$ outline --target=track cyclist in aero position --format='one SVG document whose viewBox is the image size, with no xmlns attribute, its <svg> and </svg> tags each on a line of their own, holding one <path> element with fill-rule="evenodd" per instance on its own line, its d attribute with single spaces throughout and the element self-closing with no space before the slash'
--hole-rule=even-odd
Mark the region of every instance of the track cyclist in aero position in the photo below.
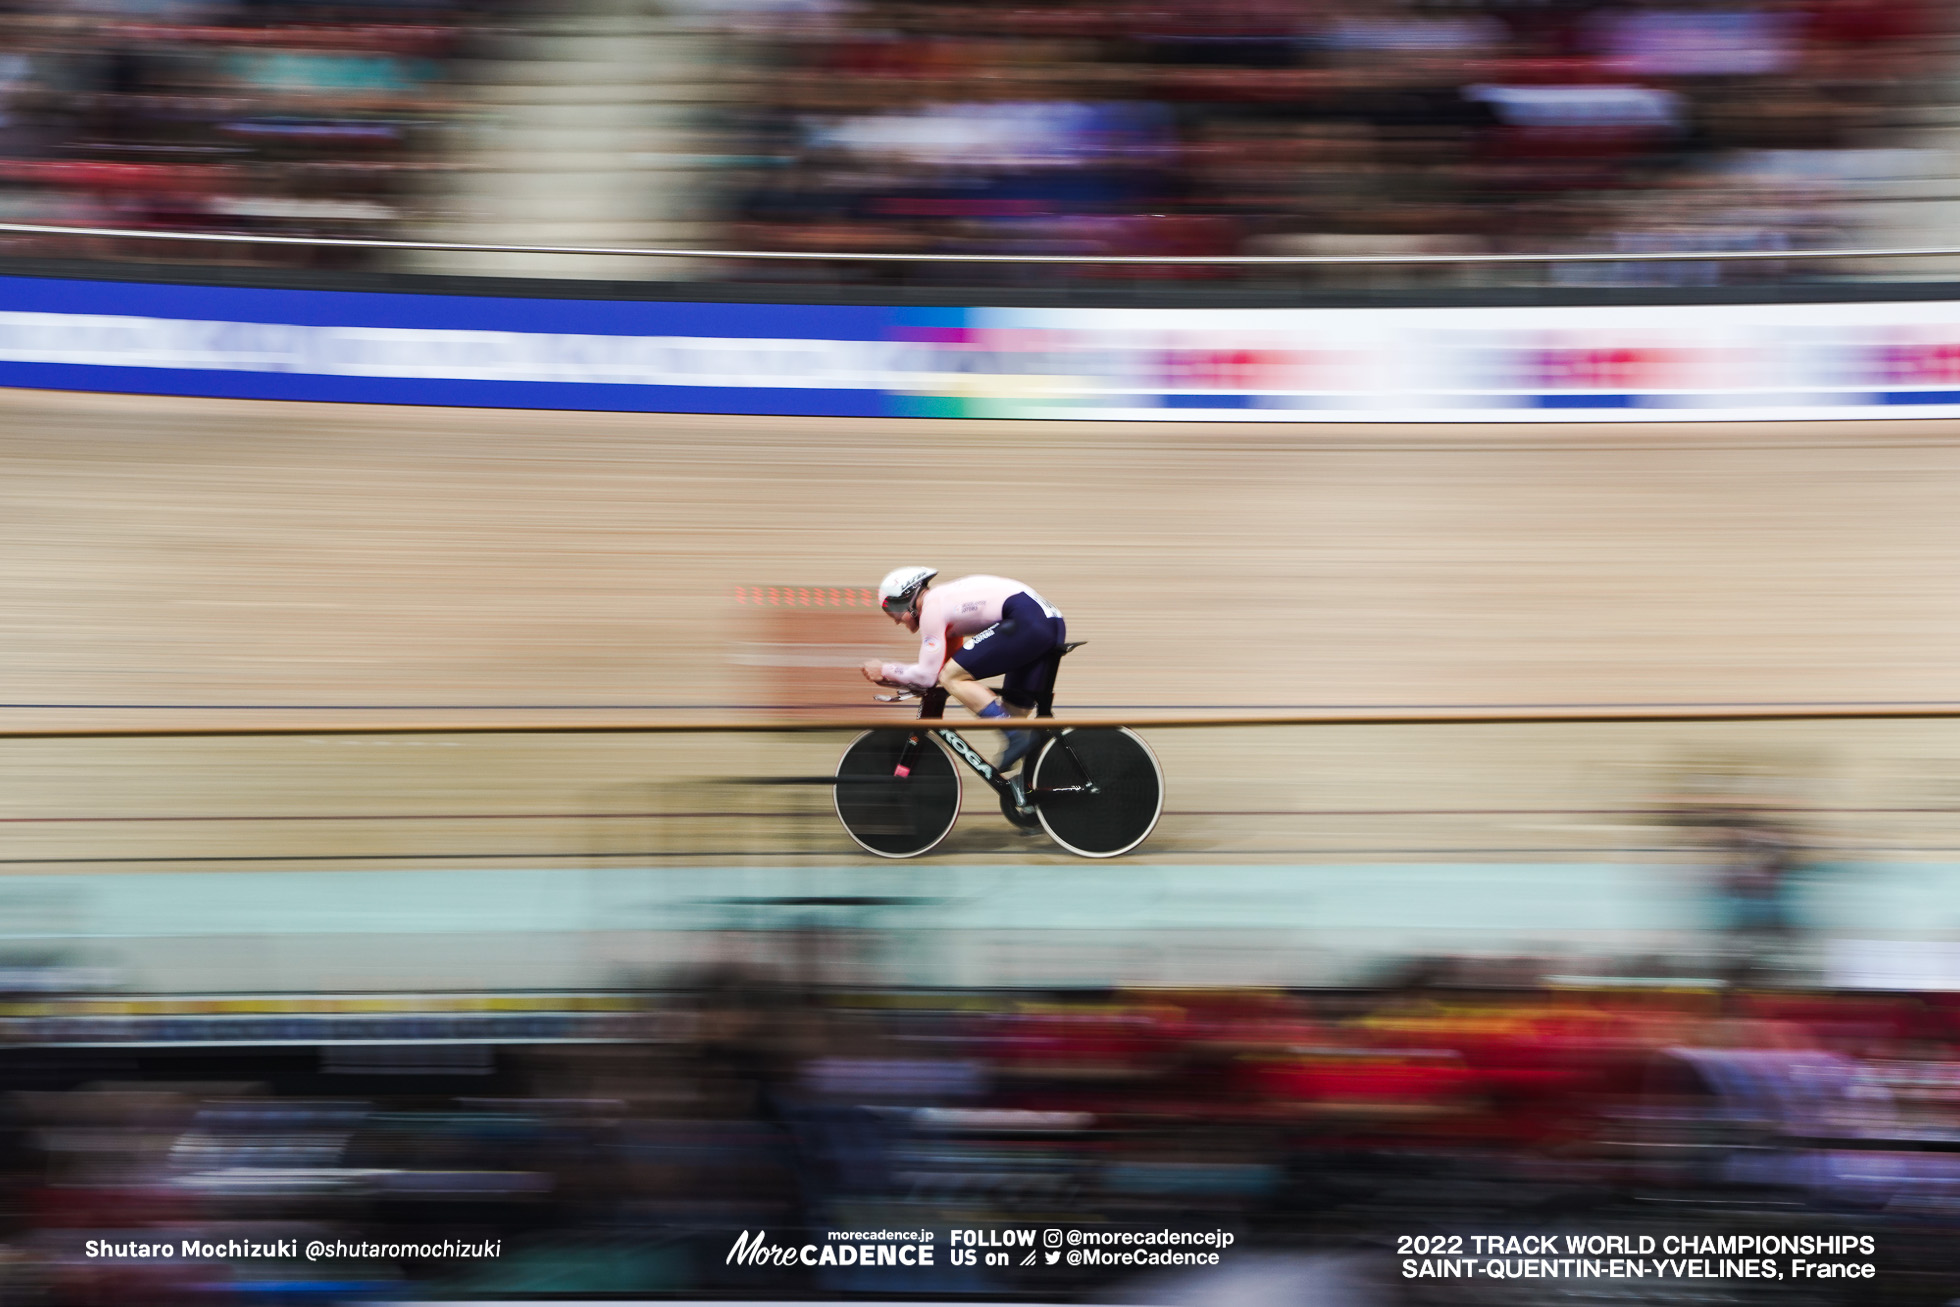
<svg viewBox="0 0 1960 1307">
<path fill-rule="evenodd" d="M 937 569 L 913 566 L 892 570 L 879 585 L 880 604 L 893 621 L 922 637 L 918 662 L 908 665 L 869 659 L 862 666 L 863 675 L 875 684 L 921 692 L 940 686 L 981 719 L 1000 720 L 1027 716 L 1051 687 L 1055 663 L 1049 656 L 1064 644 L 1067 634 L 1062 614 L 1027 585 L 991 575 L 968 576 L 932 588 Z M 1035 744 L 1035 732 L 1008 729 L 1006 746 L 996 766 L 1008 773 Z M 1004 674 L 1005 679 L 998 695 L 980 681 Z M 948 644 L 958 639 L 959 648 L 948 657 Z"/>
</svg>

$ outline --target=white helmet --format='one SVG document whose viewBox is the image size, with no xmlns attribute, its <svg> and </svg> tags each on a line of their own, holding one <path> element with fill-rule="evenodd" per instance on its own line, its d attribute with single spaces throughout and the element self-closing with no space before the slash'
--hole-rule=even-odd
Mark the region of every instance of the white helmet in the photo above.
<svg viewBox="0 0 1960 1307">
<path fill-rule="evenodd" d="M 878 586 L 878 594 L 881 605 L 888 614 L 901 616 L 913 608 L 927 583 L 937 575 L 937 569 L 915 566 L 896 568 L 885 576 Z"/>
</svg>

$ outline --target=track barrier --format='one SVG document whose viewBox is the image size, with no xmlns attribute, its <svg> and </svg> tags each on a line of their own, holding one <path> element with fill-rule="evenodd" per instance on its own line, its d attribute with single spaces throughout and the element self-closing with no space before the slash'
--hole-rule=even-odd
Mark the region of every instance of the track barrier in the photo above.
<svg viewBox="0 0 1960 1307">
<path fill-rule="evenodd" d="M 1940 931 L 1960 910 L 1960 809 L 1947 788 L 1960 762 L 1959 704 L 1485 707 L 1278 712 L 1063 712 L 1054 728 L 1131 725 L 1156 749 L 1166 778 L 1164 821 L 1137 849 L 1107 862 L 1083 861 L 1011 826 L 970 776 L 956 829 L 922 861 L 887 862 L 853 848 L 833 809 L 830 779 L 852 732 L 917 724 L 906 708 L 835 721 L 730 714 L 528 718 L 474 711 L 457 719 L 214 721 L 210 712 L 155 721 L 0 723 L 0 764 L 10 779 L 0 838 L 0 961 L 104 973 L 116 988 L 191 994 L 233 983 L 272 990 L 601 989 L 732 954 L 767 963 L 803 931 L 828 939 L 840 975 L 862 967 L 901 984 L 1101 985 L 1145 973 L 1156 983 L 1346 983 L 1393 958 L 1441 953 L 1554 950 L 1581 958 L 1693 953 L 1719 926 L 1708 894 L 1730 822 L 1752 823 L 1793 839 L 1806 869 L 1797 897 L 1844 984 L 1960 985 L 1960 952 Z M 991 755 L 997 727 L 962 716 L 945 720 Z"/>
</svg>

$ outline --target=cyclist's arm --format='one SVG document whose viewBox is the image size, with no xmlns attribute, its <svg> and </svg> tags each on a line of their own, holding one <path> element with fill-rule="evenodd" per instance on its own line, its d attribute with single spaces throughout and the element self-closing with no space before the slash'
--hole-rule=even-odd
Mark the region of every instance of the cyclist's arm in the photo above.
<svg viewBox="0 0 1960 1307">
<path fill-rule="evenodd" d="M 918 661 L 911 665 L 885 663 L 882 669 L 884 681 L 893 684 L 919 690 L 931 689 L 936 685 L 947 655 L 946 642 L 946 623 L 943 616 L 935 616 L 929 619 L 922 614 L 921 632 L 922 642 Z"/>
</svg>

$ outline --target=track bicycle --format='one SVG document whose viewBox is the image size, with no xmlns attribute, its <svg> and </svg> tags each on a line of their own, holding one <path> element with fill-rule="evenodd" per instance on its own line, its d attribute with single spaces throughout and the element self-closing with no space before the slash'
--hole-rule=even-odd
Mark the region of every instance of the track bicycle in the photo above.
<svg viewBox="0 0 1960 1307">
<path fill-rule="evenodd" d="M 952 830 L 961 809 L 962 791 L 955 756 L 997 793 L 1003 815 L 1020 830 L 1044 830 L 1054 842 L 1078 857 L 1111 858 L 1132 850 L 1151 834 L 1163 810 L 1163 776 L 1154 754 L 1139 736 L 1123 727 L 1075 727 L 1042 731 L 1016 777 L 1005 777 L 949 725 L 870 729 L 851 741 L 839 763 L 834 786 L 835 809 L 847 833 L 864 850 L 885 858 L 913 858 L 934 849 Z M 942 688 L 875 696 L 882 703 L 920 698 L 920 721 L 941 721 L 949 694 Z M 1053 716 L 1052 688 L 1034 708 L 1039 717 Z M 1051 654 L 1054 661 L 1080 645 L 1076 641 Z"/>
</svg>

